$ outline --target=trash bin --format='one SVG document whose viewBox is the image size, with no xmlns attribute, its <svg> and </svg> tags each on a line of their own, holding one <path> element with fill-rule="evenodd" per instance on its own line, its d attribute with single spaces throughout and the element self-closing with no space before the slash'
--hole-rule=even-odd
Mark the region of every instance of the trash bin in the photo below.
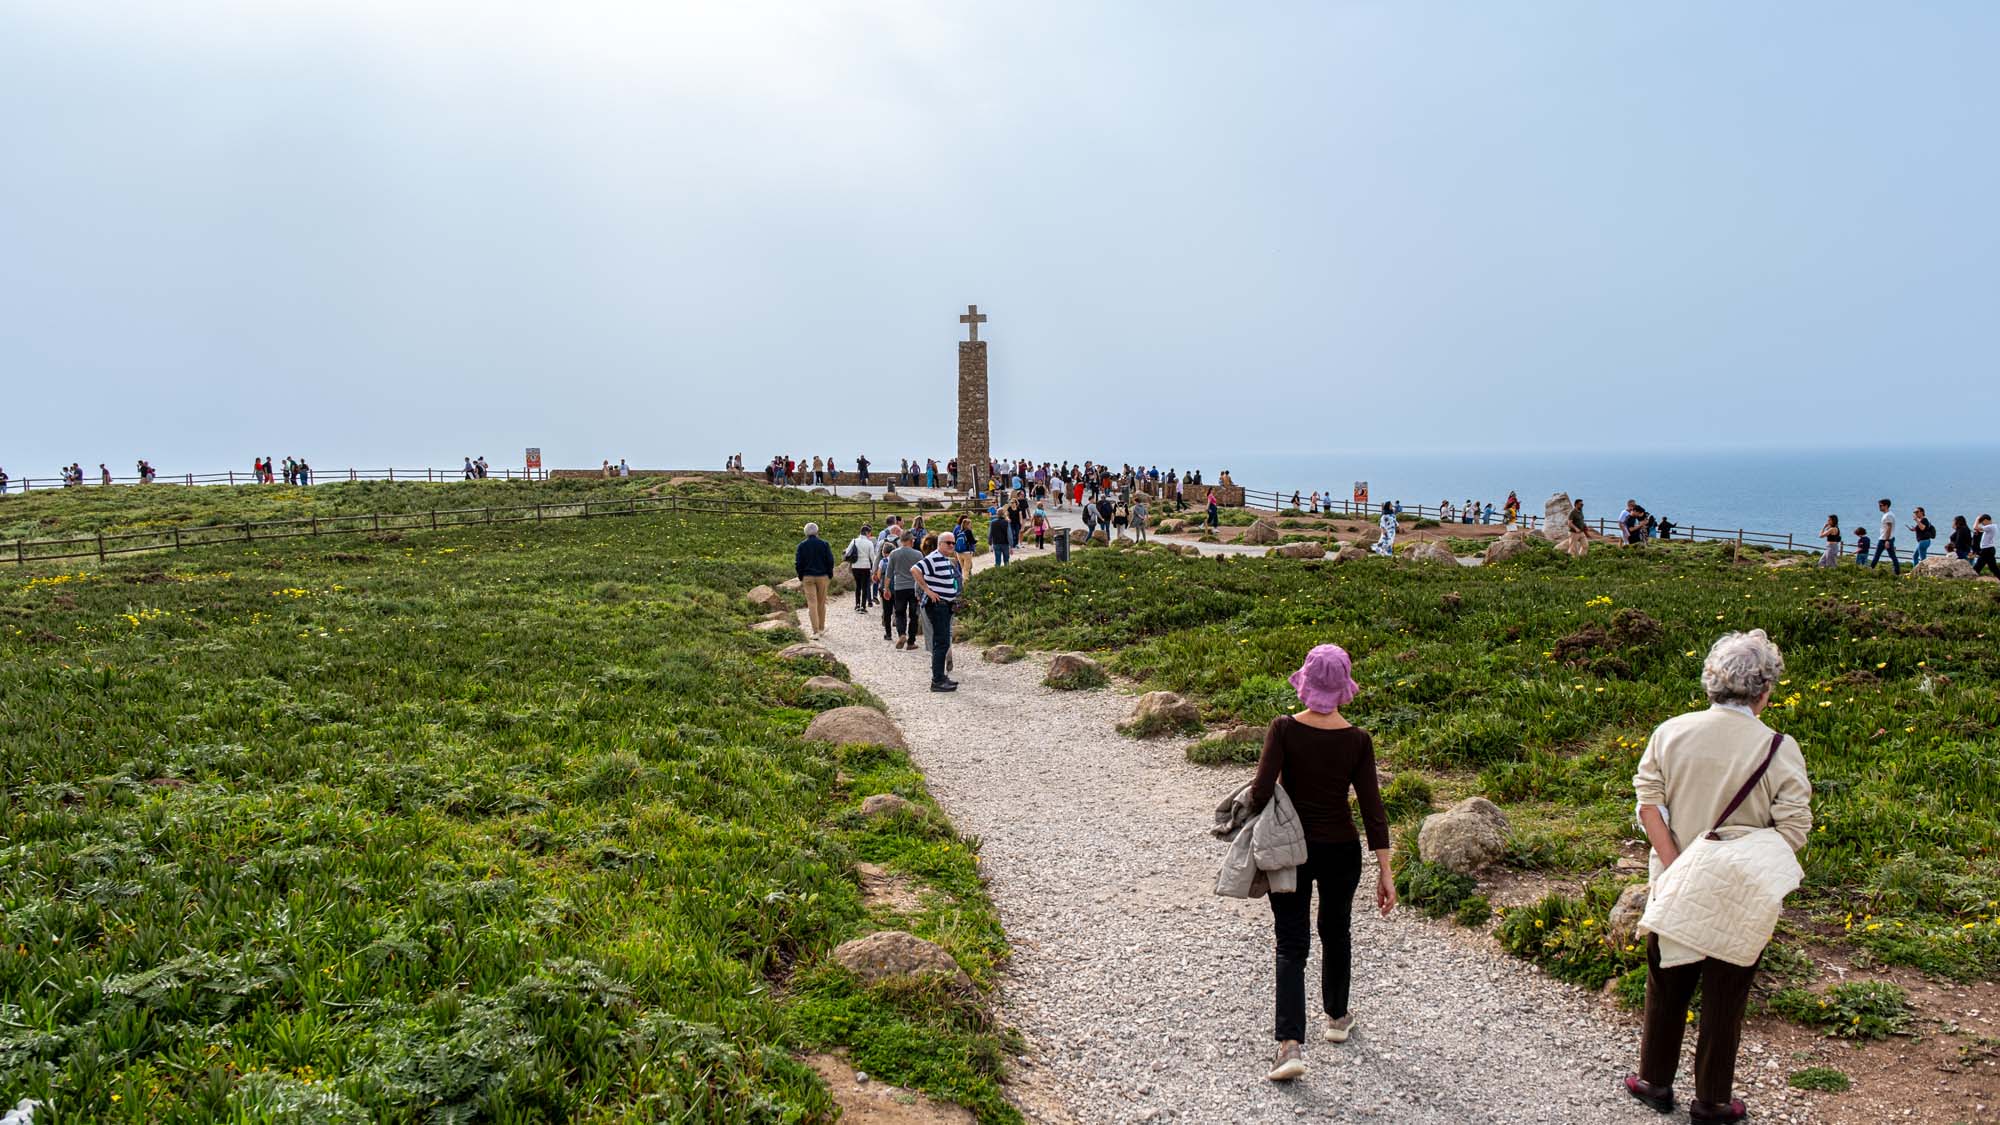
<svg viewBox="0 0 2000 1125">
<path fill-rule="evenodd" d="M 1055 541 L 1056 559 L 1060 562 L 1068 561 L 1070 550 L 1069 538 L 1071 529 L 1065 528 L 1058 528 L 1055 533 Z"/>
</svg>

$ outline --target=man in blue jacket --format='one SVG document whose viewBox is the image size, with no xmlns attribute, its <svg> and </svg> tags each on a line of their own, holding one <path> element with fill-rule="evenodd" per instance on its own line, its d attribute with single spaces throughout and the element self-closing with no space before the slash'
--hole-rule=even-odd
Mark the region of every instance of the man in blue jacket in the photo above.
<svg viewBox="0 0 2000 1125">
<path fill-rule="evenodd" d="M 829 584 L 834 568 L 834 557 L 829 545 L 818 536 L 819 529 L 817 523 L 809 523 L 803 528 L 806 538 L 798 544 L 795 554 L 795 570 L 806 596 L 812 633 L 816 638 L 824 634 L 826 622 L 826 606 Z"/>
</svg>

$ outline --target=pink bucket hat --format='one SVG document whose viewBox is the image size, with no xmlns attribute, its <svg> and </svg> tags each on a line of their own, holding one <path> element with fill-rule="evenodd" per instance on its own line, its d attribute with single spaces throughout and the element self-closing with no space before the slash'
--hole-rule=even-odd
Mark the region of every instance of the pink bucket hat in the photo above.
<svg viewBox="0 0 2000 1125">
<path fill-rule="evenodd" d="M 1351 658 L 1339 645 L 1327 644 L 1314 647 L 1307 655 L 1301 667 L 1290 676 L 1289 682 L 1295 689 L 1300 700 L 1308 709 L 1316 711 L 1331 711 L 1351 701 L 1359 692 L 1351 673 Z"/>
</svg>

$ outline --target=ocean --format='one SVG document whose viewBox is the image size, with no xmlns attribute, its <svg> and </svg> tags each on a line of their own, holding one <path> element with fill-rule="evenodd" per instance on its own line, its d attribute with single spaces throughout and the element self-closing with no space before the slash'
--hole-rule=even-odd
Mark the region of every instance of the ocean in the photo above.
<svg viewBox="0 0 2000 1125">
<path fill-rule="evenodd" d="M 1585 502 L 1590 515 L 1614 520 L 1628 498 L 1682 526 L 1792 534 L 1808 545 L 1829 513 L 1838 515 L 1844 531 L 1861 522 L 1874 537 L 1879 519 L 1877 499 L 1890 497 L 1901 523 L 1907 523 L 1912 506 L 1923 505 L 1943 537 L 1954 514 L 1973 522 L 1981 512 L 2000 513 L 2000 448 L 1941 447 L 1820 452 L 1791 450 L 1684 453 L 1451 453 L 1447 454 L 1279 453 L 1227 454 L 1189 459 L 1177 468 L 1200 467 L 1211 481 L 1225 468 L 1239 485 L 1309 495 L 1315 489 L 1346 499 L 1355 481 L 1368 480 L 1371 501 L 1399 500 L 1406 505 L 1461 504 L 1468 498 L 1501 506 L 1509 489 L 1517 490 L 1525 512 L 1540 515 L 1545 498 L 1559 489 Z M 1898 545 L 1912 550 L 1911 534 L 1901 531 Z"/>
</svg>

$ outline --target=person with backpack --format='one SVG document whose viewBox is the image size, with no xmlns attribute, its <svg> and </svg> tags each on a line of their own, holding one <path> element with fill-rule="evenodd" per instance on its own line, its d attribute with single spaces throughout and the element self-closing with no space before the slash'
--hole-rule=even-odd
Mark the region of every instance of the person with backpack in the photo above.
<svg viewBox="0 0 2000 1125">
<path fill-rule="evenodd" d="M 872 532 L 872 526 L 864 521 L 859 532 L 845 549 L 844 559 L 851 570 L 855 588 L 855 613 L 865 613 L 874 604 L 872 580 L 877 560 L 877 544 Z"/>
<path fill-rule="evenodd" d="M 1783 655 L 1762 630 L 1726 633 L 1709 650 L 1700 675 L 1710 706 L 1668 719 L 1654 730 L 1633 779 L 1638 819 L 1650 843 L 1651 895 L 1643 918 L 1648 970 L 1639 1070 L 1623 1079 L 1630 1096 L 1662 1114 L 1675 1109 L 1674 1084 L 1693 995 L 1702 995 L 1689 1116 L 1696 1123 L 1742 1122 L 1748 1110 L 1732 1093 L 1741 1029 L 1757 964 L 1774 928 L 1784 895 L 1798 884 L 1795 854 L 1807 844 L 1812 827 L 1811 786 L 1798 742 L 1767 727 L 1761 718 L 1784 671 Z M 1730 849 L 1731 862 L 1709 862 L 1719 848 Z M 1718 900 L 1733 904 L 1726 912 L 1703 907 Z"/>
</svg>

